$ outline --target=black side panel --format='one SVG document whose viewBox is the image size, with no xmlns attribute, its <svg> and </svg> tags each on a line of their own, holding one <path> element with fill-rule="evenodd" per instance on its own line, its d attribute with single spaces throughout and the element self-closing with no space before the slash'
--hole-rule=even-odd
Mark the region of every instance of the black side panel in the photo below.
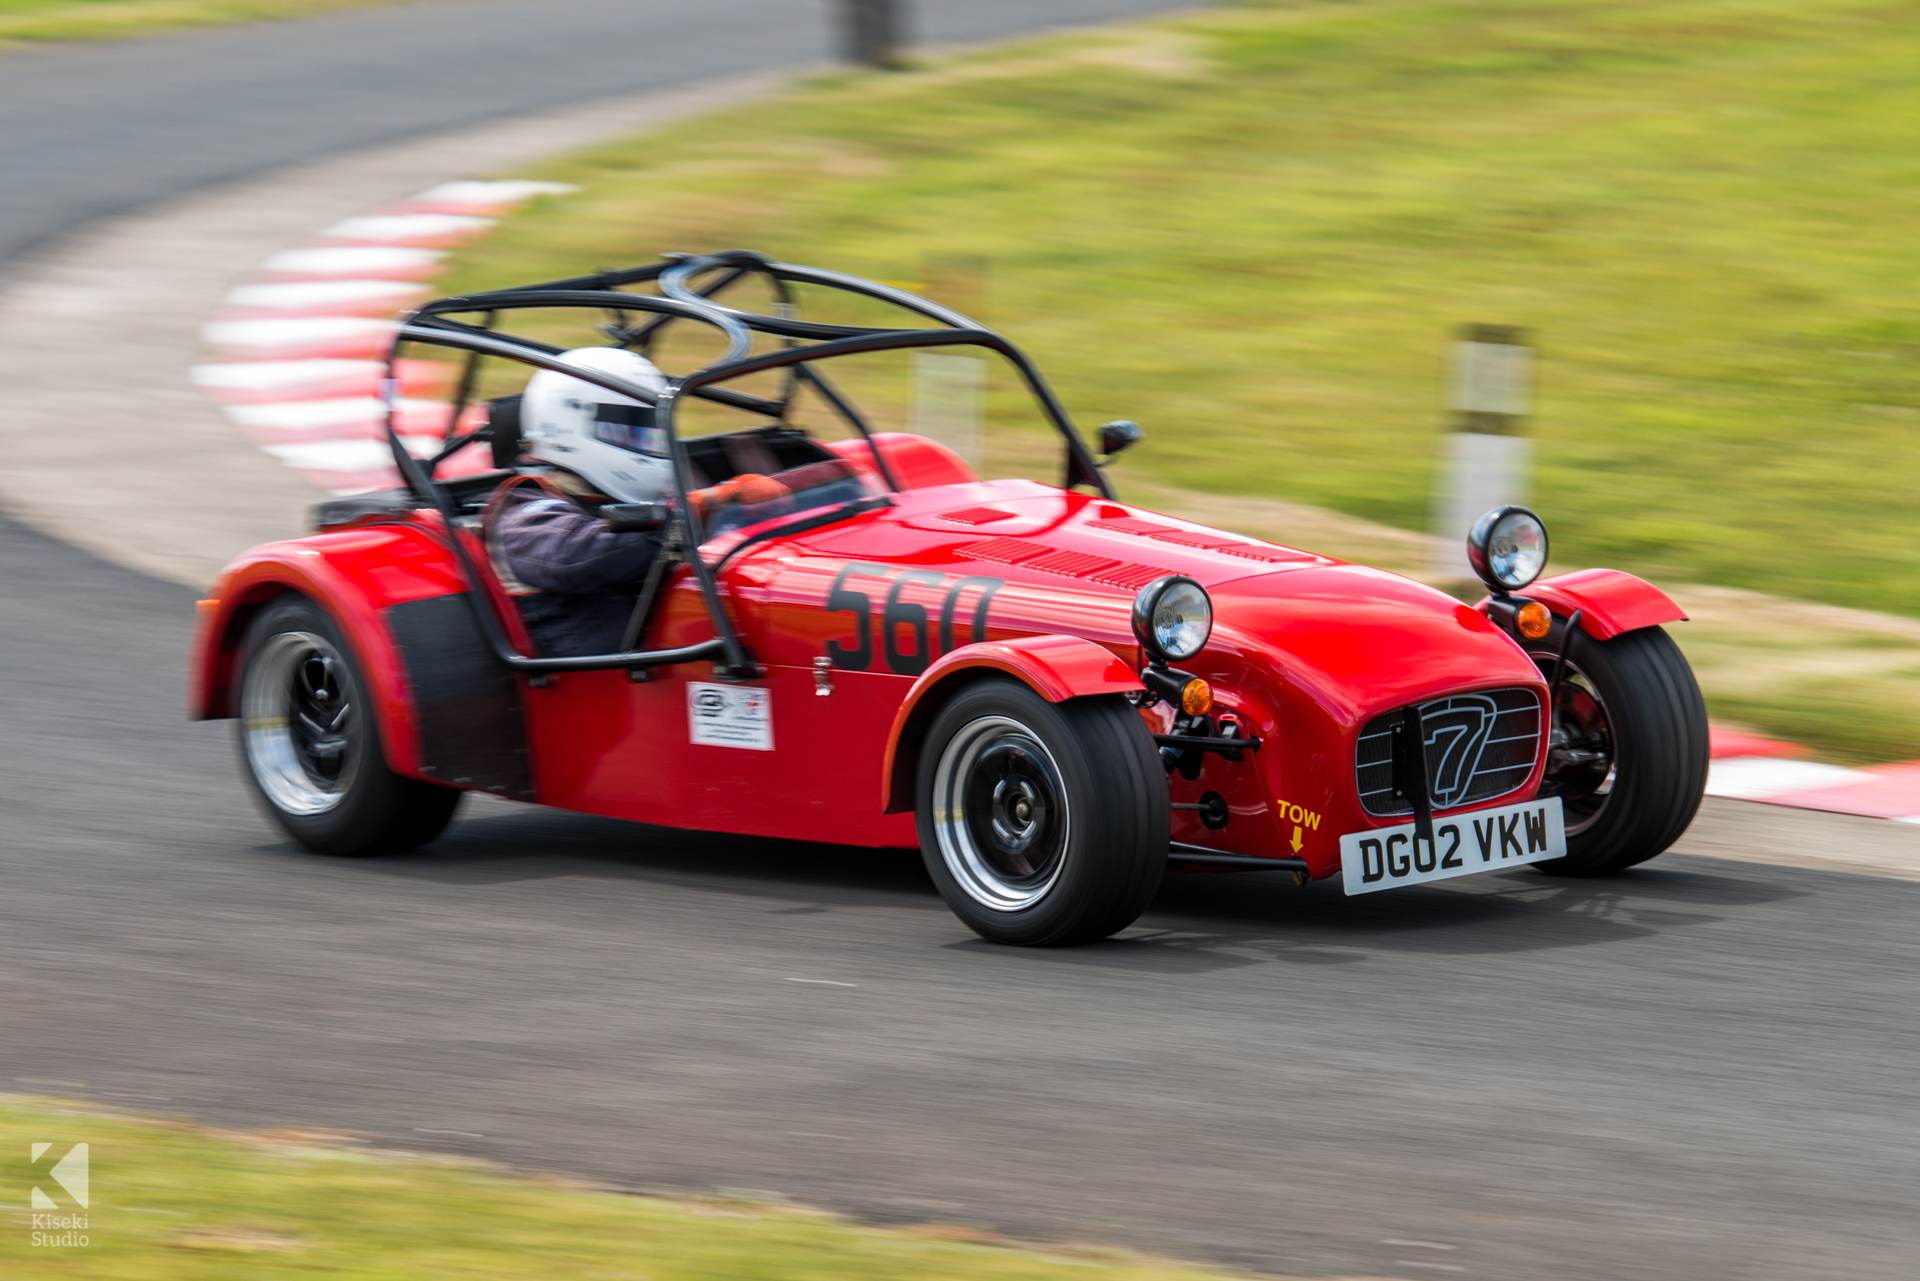
<svg viewBox="0 0 1920 1281">
<path fill-rule="evenodd" d="M 488 648 L 472 615 L 466 592 L 399 603 L 387 609 L 389 626 L 404 658 L 420 724 L 420 749 L 424 772 L 437 779 L 524 800 L 536 800 L 516 676 Z"/>
</svg>

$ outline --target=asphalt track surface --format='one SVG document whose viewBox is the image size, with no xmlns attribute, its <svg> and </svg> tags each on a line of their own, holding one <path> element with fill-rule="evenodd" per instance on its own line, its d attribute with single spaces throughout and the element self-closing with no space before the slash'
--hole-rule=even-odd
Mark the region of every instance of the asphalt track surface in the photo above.
<svg viewBox="0 0 1920 1281">
<path fill-rule="evenodd" d="M 1137 929 L 1106 945 L 1043 954 L 978 943 L 947 913 L 911 854 L 708 837 L 482 802 L 426 851 L 383 861 L 322 860 L 294 852 L 247 804 L 227 726 L 180 719 L 191 596 L 0 521 L 0 1089 L 87 1096 L 224 1124 L 321 1126 L 647 1188 L 753 1189 L 888 1220 L 957 1220 L 1033 1237 L 1123 1243 L 1278 1273 L 1509 1278 L 1909 1278 L 1920 1270 L 1913 1207 L 1919 1198 L 1920 884 L 1673 855 L 1607 883 L 1561 883 L 1520 872 L 1348 900 L 1335 889 L 1245 876 L 1174 880 Z M 19 246 L 137 191 L 20 192 L 9 185 L 5 232 Z M 67 121 L 68 163 L 126 145 L 107 114 L 93 135 Z M 1759 808 L 1717 803 L 1701 822 L 1768 840 Z M 6 66 L 4 146 L 24 155 L 19 82 Z M 264 27 L 179 41 L 182 57 L 230 40 L 272 41 Z M 168 137 L 192 151 L 197 105 L 185 102 Z M 317 149 L 389 137 L 370 118 Z M 1832 819 L 1816 831 L 1844 843 L 1868 820 Z M 133 46 L 58 56 L 158 58 Z M 155 60 L 155 93 L 179 92 Z M 113 1205 L 104 1153 L 98 1204 Z"/>
<path fill-rule="evenodd" d="M 817 62 L 834 53 L 828 16 L 838 0 L 430 0 L 425 3 L 128 41 L 0 54 L 0 262 L 86 220 L 280 166 L 448 128 L 614 95 L 664 88 L 722 75 Z M 1051 26 L 1138 15 L 1174 7 L 1154 0 L 913 0 L 910 35 L 929 42 L 970 41 Z"/>
</svg>

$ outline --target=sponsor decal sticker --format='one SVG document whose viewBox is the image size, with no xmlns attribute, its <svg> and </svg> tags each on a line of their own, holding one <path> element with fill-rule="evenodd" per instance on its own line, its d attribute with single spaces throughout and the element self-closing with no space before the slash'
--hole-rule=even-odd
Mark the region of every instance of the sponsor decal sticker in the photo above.
<svg viewBox="0 0 1920 1281">
<path fill-rule="evenodd" d="M 773 750 L 770 690 L 759 687 L 690 682 L 687 687 L 690 739 L 693 744 L 763 751 Z"/>
</svg>

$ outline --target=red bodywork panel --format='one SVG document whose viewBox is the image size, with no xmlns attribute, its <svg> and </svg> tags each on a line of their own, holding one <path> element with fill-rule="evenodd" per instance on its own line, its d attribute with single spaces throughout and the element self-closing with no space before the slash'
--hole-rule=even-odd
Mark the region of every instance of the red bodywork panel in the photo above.
<svg viewBox="0 0 1920 1281">
<path fill-rule="evenodd" d="M 908 487 L 888 509 L 752 546 L 724 566 L 721 588 L 745 644 L 766 674 L 750 684 L 765 690 L 772 719 L 770 750 L 692 743 L 689 703 L 713 676 L 704 662 L 664 668 L 642 684 L 620 671 L 561 673 L 540 689 L 517 681 L 534 789 L 541 803 L 668 826 L 874 846 L 915 845 L 910 792 L 915 733 L 959 685 L 991 671 L 1016 676 L 1051 700 L 1137 691 L 1140 659 L 1128 615 L 1138 589 L 1164 573 L 1190 574 L 1210 591 L 1217 621 L 1207 648 L 1181 667 L 1213 684 L 1217 709 L 1262 743 L 1237 763 L 1208 754 L 1195 781 L 1172 775 L 1172 800 L 1194 802 L 1214 790 L 1228 801 L 1229 826 L 1210 832 L 1193 811 L 1175 811 L 1171 839 L 1241 854 L 1304 857 L 1318 877 L 1338 871 L 1340 834 L 1403 822 L 1365 813 L 1355 783 L 1356 738 L 1369 719 L 1416 701 L 1484 689 L 1526 687 L 1544 700 L 1544 683 L 1526 655 L 1479 612 L 1407 579 L 1032 482 L 968 480 L 964 464 L 931 441 L 882 436 L 890 464 Z M 367 674 L 391 767 L 422 777 L 421 720 L 388 609 L 466 590 L 436 516 L 419 514 L 261 547 L 234 562 L 202 608 L 194 664 L 194 715 L 232 716 L 234 659 L 251 612 L 278 592 L 301 591 L 331 612 Z M 1558 610 L 1556 589 L 1600 626 L 1618 626 L 1660 611 L 1616 584 L 1640 580 L 1590 571 L 1541 584 L 1534 593 Z M 692 575 L 681 567 L 645 641 L 654 648 L 691 644 L 712 634 Z M 1531 798 L 1545 764 L 1544 742 L 1525 786 L 1465 810 Z M 510 601 L 489 586 L 517 645 L 527 646 Z M 1155 733 L 1170 730 L 1173 713 L 1163 703 L 1141 712 Z M 738 535 L 702 550 L 711 564 Z M 857 445 L 844 455 L 863 468 L 872 461 Z"/>
<path fill-rule="evenodd" d="M 1570 617 L 1576 609 L 1582 611 L 1581 630 L 1603 641 L 1626 632 L 1670 622 L 1685 621 L 1687 616 L 1670 597 L 1653 585 L 1625 571 L 1597 568 L 1580 570 L 1535 582 L 1522 593 L 1528 599 L 1538 600 L 1560 618 Z"/>
<path fill-rule="evenodd" d="M 901 488 L 908 490 L 973 481 L 976 477 L 969 465 L 952 449 L 928 438 L 908 433 L 875 432 L 872 437 Z M 874 491 L 883 492 L 887 486 L 874 462 L 872 449 L 862 440 L 823 441 L 825 447 L 848 461 Z"/>
</svg>

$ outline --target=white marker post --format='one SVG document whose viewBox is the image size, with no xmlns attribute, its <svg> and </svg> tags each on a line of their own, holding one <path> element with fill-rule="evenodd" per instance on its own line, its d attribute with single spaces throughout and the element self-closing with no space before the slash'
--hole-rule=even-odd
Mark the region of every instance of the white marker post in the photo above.
<svg viewBox="0 0 1920 1281">
<path fill-rule="evenodd" d="M 986 476 L 985 399 L 988 365 L 982 357 L 949 351 L 916 351 L 913 356 L 913 431 L 953 449 L 979 476 Z M 929 299 L 984 324 L 988 268 L 986 256 L 970 254 L 936 254 L 923 260 L 919 291 Z"/>
<path fill-rule="evenodd" d="M 965 459 L 978 475 L 984 475 L 984 395 L 987 365 L 979 357 L 920 351 L 914 353 L 913 431 L 943 444 Z"/>
<path fill-rule="evenodd" d="M 1473 522 L 1490 507 L 1527 503 L 1533 442 L 1521 433 L 1530 408 L 1535 353 L 1522 330 L 1509 326 L 1467 325 L 1453 349 L 1452 407 L 1457 414 L 1455 428 L 1442 438 L 1434 506 L 1434 560 L 1431 567 L 1436 576 L 1468 581 L 1475 577 L 1465 555 L 1465 537 Z"/>
</svg>

